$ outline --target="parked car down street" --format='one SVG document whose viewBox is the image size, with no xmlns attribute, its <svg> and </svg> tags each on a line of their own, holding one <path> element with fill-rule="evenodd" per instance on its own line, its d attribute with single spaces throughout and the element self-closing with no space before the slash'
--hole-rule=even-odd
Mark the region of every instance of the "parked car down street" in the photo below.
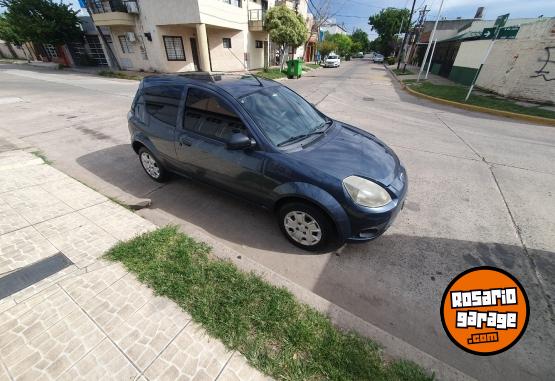
<svg viewBox="0 0 555 381">
<path fill-rule="evenodd" d="M 408 186 L 406 171 L 393 151 L 372 134 L 326 116 L 292 90 L 276 82 L 249 76 L 192 74 L 151 76 L 141 82 L 128 116 L 132 145 L 146 173 L 155 181 L 166 181 L 170 172 L 199 180 L 248 200 L 274 212 L 278 219 L 279 227 L 290 242 L 305 250 L 318 251 L 347 242 L 365 241 L 377 238 L 388 229 L 403 206 Z"/>
<path fill-rule="evenodd" d="M 340 67 L 341 63 L 340 57 L 337 55 L 332 53 L 325 58 L 324 63 L 324 67 L 330 67 L 334 68 L 336 67 Z"/>
<path fill-rule="evenodd" d="M 376 63 L 383 63 L 384 61 L 384 56 L 380 54 L 375 53 L 372 58 L 373 62 Z"/>
</svg>

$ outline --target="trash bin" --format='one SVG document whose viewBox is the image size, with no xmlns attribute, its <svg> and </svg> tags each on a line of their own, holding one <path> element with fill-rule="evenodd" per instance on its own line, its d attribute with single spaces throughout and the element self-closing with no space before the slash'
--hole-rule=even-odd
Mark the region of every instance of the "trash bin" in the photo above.
<svg viewBox="0 0 555 381">
<path fill-rule="evenodd" d="M 297 59 L 293 59 L 295 60 L 291 60 L 287 61 L 287 74 L 288 78 L 295 78 L 293 77 L 300 78 L 302 75 L 302 61 Z"/>
</svg>

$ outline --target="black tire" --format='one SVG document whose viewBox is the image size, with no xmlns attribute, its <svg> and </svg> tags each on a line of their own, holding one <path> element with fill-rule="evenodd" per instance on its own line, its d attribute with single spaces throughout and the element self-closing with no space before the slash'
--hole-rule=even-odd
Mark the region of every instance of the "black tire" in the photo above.
<svg viewBox="0 0 555 381">
<path fill-rule="evenodd" d="M 141 147 L 138 152 L 140 162 L 146 174 L 153 180 L 161 183 L 167 181 L 169 174 L 168 172 L 160 162 L 158 158 L 149 150 L 145 147 Z M 152 167 L 147 169 L 148 164 L 145 164 L 149 161 L 152 161 L 153 169 Z M 158 174 L 156 177 L 156 173 Z"/>
<path fill-rule="evenodd" d="M 279 226 L 282 232 L 289 241 L 294 245 L 304 250 L 315 252 L 322 251 L 338 244 L 338 239 L 336 231 L 332 222 L 328 216 L 318 207 L 308 203 L 300 201 L 283 204 L 277 213 Z M 308 221 L 310 224 L 310 219 L 314 220 L 321 233 L 318 241 L 314 242 L 317 236 L 306 229 Z M 303 216 L 297 213 L 303 213 L 309 217 L 303 221 L 298 220 L 299 226 L 291 226 L 295 221 L 292 217 Z M 286 217 L 288 217 L 289 226 L 286 226 Z M 295 234 L 297 238 L 294 238 Z"/>
</svg>

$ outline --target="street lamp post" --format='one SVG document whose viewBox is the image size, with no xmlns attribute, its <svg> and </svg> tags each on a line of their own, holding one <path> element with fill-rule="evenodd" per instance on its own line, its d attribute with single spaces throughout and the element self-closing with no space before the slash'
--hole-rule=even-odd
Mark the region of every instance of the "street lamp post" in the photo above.
<svg viewBox="0 0 555 381">
<path fill-rule="evenodd" d="M 433 43 L 438 23 L 441 13 L 444 2 L 444 0 L 441 0 L 441 4 L 440 5 L 435 23 L 429 39 L 428 45 L 427 46 L 422 64 L 420 68 L 417 80 L 417 82 L 419 82 L 423 71 L 423 69 L 426 64 L 427 59 L 430 49 L 432 43 Z"/>
</svg>

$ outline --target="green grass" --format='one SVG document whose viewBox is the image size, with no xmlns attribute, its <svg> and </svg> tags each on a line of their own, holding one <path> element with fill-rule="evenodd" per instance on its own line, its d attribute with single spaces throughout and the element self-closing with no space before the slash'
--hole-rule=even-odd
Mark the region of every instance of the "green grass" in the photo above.
<svg viewBox="0 0 555 381">
<path fill-rule="evenodd" d="M 321 67 L 319 64 L 303 63 L 303 70 L 310 70 L 317 69 Z"/>
<path fill-rule="evenodd" d="M 157 294 L 167 296 L 181 306 L 212 336 L 222 341 L 228 349 L 237 350 L 243 354 L 254 367 L 279 380 L 429 380 L 433 378 L 415 364 L 405 361 L 384 362 L 379 348 L 374 342 L 350 332 L 343 332 L 335 328 L 327 317 L 306 305 L 300 303 L 287 290 L 273 286 L 254 274 L 241 272 L 230 262 L 213 258 L 207 245 L 197 242 L 178 231 L 176 227 L 166 227 L 114 246 L 106 255 L 108 259 L 121 262 L 143 282 L 153 289 Z"/>
<path fill-rule="evenodd" d="M 51 165 L 52 163 L 52 161 L 48 159 L 46 155 L 42 151 L 38 150 L 35 150 L 30 153 L 37 157 L 43 160 L 45 164 Z"/>
<path fill-rule="evenodd" d="M 496 97 L 492 95 L 475 95 L 474 92 L 466 103 L 474 105 L 488 108 L 541 117 L 555 119 L 555 112 L 540 108 L 540 106 L 527 107 L 519 105 L 513 100 Z M 463 103 L 469 88 L 461 85 L 439 85 L 428 82 L 422 82 L 420 83 L 410 83 L 409 86 L 414 90 L 423 94 L 444 99 Z"/>
<path fill-rule="evenodd" d="M 404 70 L 400 69 L 395 68 L 391 70 L 397 75 L 411 75 L 415 73 L 409 70 L 402 71 Z"/>
<path fill-rule="evenodd" d="M 143 79 L 144 78 L 138 75 L 131 75 L 126 73 L 120 72 L 116 72 L 109 70 L 103 70 L 98 72 L 98 75 L 111 78 L 115 78 L 131 80 L 139 80 L 139 81 Z"/>
<path fill-rule="evenodd" d="M 263 78 L 272 79 L 272 80 L 287 77 L 286 71 L 282 71 L 278 68 L 271 68 L 269 69 L 265 69 L 256 73 L 256 75 Z"/>
</svg>

